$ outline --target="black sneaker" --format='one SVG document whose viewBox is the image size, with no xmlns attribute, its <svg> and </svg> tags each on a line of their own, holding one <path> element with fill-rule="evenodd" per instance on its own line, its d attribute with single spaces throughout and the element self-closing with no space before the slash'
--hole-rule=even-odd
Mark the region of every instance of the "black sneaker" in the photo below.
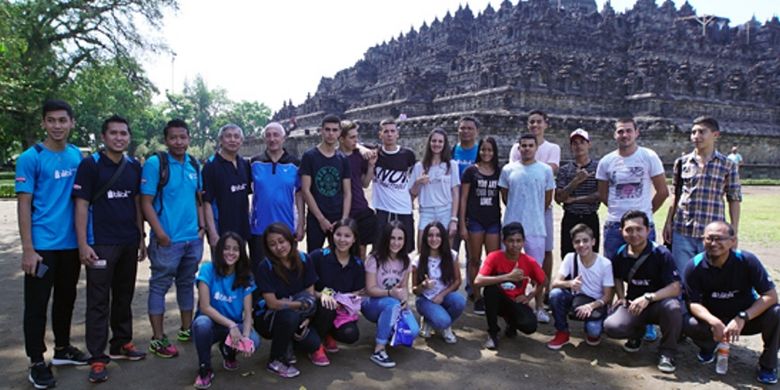
<svg viewBox="0 0 780 390">
<path fill-rule="evenodd" d="M 388 355 L 384 349 L 375 352 L 371 355 L 370 360 L 376 364 L 384 368 L 392 368 L 396 366 L 396 364 Z"/>
<path fill-rule="evenodd" d="M 675 362 L 672 358 L 665 355 L 660 355 L 657 367 L 661 372 L 667 373 L 671 373 L 675 372 L 676 368 Z"/>
<path fill-rule="evenodd" d="M 639 351 L 640 347 L 641 347 L 642 339 L 640 338 L 636 338 L 638 339 L 628 339 L 624 345 L 623 344 L 623 349 L 627 352 L 633 353 Z"/>
<path fill-rule="evenodd" d="M 49 366 L 44 363 L 46 362 L 36 362 L 38 363 L 33 363 L 30 369 L 28 377 L 29 382 L 37 389 L 45 389 L 57 386 L 56 385 L 56 381 L 51 371 Z"/>
<path fill-rule="evenodd" d="M 473 305 L 473 314 L 482 316 L 485 315 L 485 305 L 484 300 L 485 299 L 481 298 L 477 300 L 476 300 Z"/>
<path fill-rule="evenodd" d="M 61 365 L 86 365 L 88 362 L 89 356 L 77 348 L 71 345 L 69 345 L 61 349 L 55 349 L 54 356 L 52 360 L 52 365 L 58 366 Z"/>
</svg>

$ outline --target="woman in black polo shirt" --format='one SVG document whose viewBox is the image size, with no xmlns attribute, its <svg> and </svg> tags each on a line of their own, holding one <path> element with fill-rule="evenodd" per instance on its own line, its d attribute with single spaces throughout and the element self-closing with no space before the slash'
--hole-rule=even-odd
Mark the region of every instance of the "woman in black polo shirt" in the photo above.
<svg viewBox="0 0 780 390">
<path fill-rule="evenodd" d="M 272 340 L 269 361 L 266 369 L 284 378 L 290 378 L 301 374 L 294 366 L 295 357 L 291 350 L 293 346 L 310 354 L 319 348 L 321 343 L 317 333 L 308 331 L 308 323 L 316 308 L 316 301 L 314 297 L 314 284 L 318 279 L 312 263 L 306 254 L 297 250 L 297 243 L 289 228 L 284 223 L 273 223 L 266 228 L 263 235 L 266 258 L 261 262 L 254 264 L 253 271 L 260 296 L 256 304 L 254 325 L 259 334 Z"/>
<path fill-rule="evenodd" d="M 359 330 L 357 324 L 361 300 L 358 294 L 365 288 L 365 274 L 363 262 L 358 256 L 360 248 L 356 222 L 349 217 L 336 222 L 333 226 L 329 247 L 313 251 L 310 255 L 319 278 L 315 285 L 315 293 L 318 298 L 318 307 L 313 322 L 318 334 L 325 344 L 312 355 L 312 363 L 319 365 L 328 365 L 329 361 L 325 352 L 332 353 L 338 352 L 338 342 L 354 344 L 359 339 Z"/>
</svg>

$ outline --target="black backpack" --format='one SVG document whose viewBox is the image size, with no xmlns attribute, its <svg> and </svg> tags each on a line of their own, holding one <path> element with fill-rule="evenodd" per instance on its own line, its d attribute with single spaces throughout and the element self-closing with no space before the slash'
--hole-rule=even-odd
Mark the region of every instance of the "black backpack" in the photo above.
<svg viewBox="0 0 780 390">
<path fill-rule="evenodd" d="M 162 195 L 164 187 L 168 184 L 169 178 L 169 165 L 166 152 L 156 152 L 151 156 L 157 156 L 159 163 L 159 178 L 155 195 L 153 202 L 159 199 L 160 201 L 160 210 L 155 210 L 158 216 L 162 215 L 163 209 L 164 208 Z M 200 163 L 191 155 L 186 153 L 186 157 L 191 165 L 195 170 L 197 175 L 200 171 Z M 196 203 L 199 207 L 202 203 L 200 191 L 196 190 L 195 195 L 196 199 Z M 200 186 L 200 180 L 198 177 L 198 186 Z"/>
</svg>

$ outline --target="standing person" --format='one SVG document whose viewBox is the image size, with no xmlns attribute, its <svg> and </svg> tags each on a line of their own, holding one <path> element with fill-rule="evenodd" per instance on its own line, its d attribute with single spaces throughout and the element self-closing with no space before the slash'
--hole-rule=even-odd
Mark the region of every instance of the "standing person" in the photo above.
<svg viewBox="0 0 780 390">
<path fill-rule="evenodd" d="M 344 119 L 341 123 L 341 134 L 339 138 L 340 151 L 347 159 L 350 166 L 351 178 L 351 199 L 350 218 L 355 220 L 361 233 L 359 245 L 360 249 L 360 258 L 365 259 L 367 245 L 371 244 L 376 240 L 377 224 L 376 212 L 370 208 L 363 190 L 368 187 L 374 177 L 374 172 L 378 156 L 376 152 L 371 151 L 369 158 L 365 158 L 358 152 L 359 132 L 359 126 L 357 122 Z"/>
<path fill-rule="evenodd" d="M 419 220 L 417 242 L 421 244 L 422 230 L 430 223 L 436 221 L 448 224 L 447 238 L 451 243 L 457 233 L 458 223 L 458 210 L 460 191 L 460 176 L 456 162 L 450 158 L 450 151 L 446 132 L 441 128 L 435 128 L 429 133 L 422 161 L 415 163 L 412 173 L 410 193 L 414 197 L 419 196 Z"/>
<path fill-rule="evenodd" d="M 275 222 L 284 223 L 295 235 L 297 241 L 303 241 L 305 226 L 304 200 L 300 189 L 299 160 L 284 149 L 284 144 L 286 137 L 286 132 L 283 126 L 277 122 L 271 122 L 266 125 L 262 132 L 266 148 L 263 154 L 252 158 L 251 162 L 252 182 L 252 191 L 253 195 L 250 222 L 251 237 L 249 246 L 252 263 L 256 264 L 263 260 L 265 255 L 263 251 L 264 243 L 262 234 L 269 225 Z"/>
<path fill-rule="evenodd" d="M 498 184 L 500 188 L 502 198 L 506 206 L 504 218 L 504 225 L 514 222 L 520 222 L 524 228 L 523 236 L 525 253 L 543 266 L 543 261 L 545 249 L 545 237 L 547 233 L 544 214 L 552 200 L 554 185 L 553 172 L 549 165 L 535 160 L 536 146 L 536 137 L 531 134 L 524 134 L 520 139 L 521 162 L 509 163 L 502 168 Z M 536 315 L 539 322 L 547 323 L 551 320 L 543 307 L 543 290 L 536 299 Z"/>
<path fill-rule="evenodd" d="M 461 116 L 458 122 L 458 142 L 452 147 L 452 158 L 458 163 L 459 175 L 462 184 L 465 170 L 476 162 L 478 153 L 477 138 L 478 140 L 480 123 L 476 117 L 470 116 Z M 477 298 L 473 294 L 471 283 L 476 273 L 477 267 L 472 276 L 466 279 L 466 285 L 465 289 L 470 299 L 475 300 Z M 459 253 L 462 239 L 460 232 L 454 237 L 452 249 Z M 469 253 L 469 246 L 467 242 L 465 246 L 466 259 L 470 258 Z M 460 215 L 460 222 L 463 223 L 463 217 Z M 485 314 L 483 309 L 481 314 Z M 481 253 L 476 255 L 481 256 Z"/>
<path fill-rule="evenodd" d="M 254 265 L 253 270 L 259 294 L 256 293 L 255 328 L 262 336 L 272 339 L 267 369 L 283 378 L 291 378 L 299 375 L 300 371 L 294 366 L 295 362 L 294 348 L 298 348 L 309 354 L 314 353 L 322 344 L 316 332 L 310 331 L 308 325 L 316 307 L 314 292 L 314 284 L 318 279 L 312 262 L 307 254 L 297 249 L 297 243 L 288 227 L 282 223 L 271 223 L 263 234 L 266 257 L 263 261 Z"/>
<path fill-rule="evenodd" d="M 451 251 L 444 226 L 440 221 L 434 221 L 425 226 L 420 243 L 420 254 L 412 263 L 412 292 L 419 296 L 416 300 L 416 308 L 422 319 L 420 335 L 425 338 L 430 338 L 432 329 L 440 333 L 446 343 L 453 344 L 458 341 L 452 329 L 452 323 L 462 314 L 467 300 L 458 292 L 461 282 L 461 276 L 457 259 L 457 252 Z"/>
<path fill-rule="evenodd" d="M 685 321 L 685 334 L 691 337 L 700 349 L 698 360 L 703 363 L 713 362 L 716 344 L 721 341 L 736 342 L 740 335 L 762 334 L 764 349 L 759 359 L 757 379 L 762 384 L 777 384 L 778 348 L 780 344 L 780 307 L 775 284 L 757 257 L 749 252 L 735 249 L 737 238 L 734 228 L 723 221 L 716 221 L 706 225 L 703 237 L 705 250 L 686 265 L 686 288 L 691 314 Z"/>
<path fill-rule="evenodd" d="M 664 242 L 672 242 L 672 253 L 679 272 L 684 272 L 687 263 L 699 253 L 703 252 L 704 248 L 701 238 L 705 228 L 710 223 L 716 221 L 725 221 L 725 198 L 728 203 L 731 225 L 737 231 L 739 224 L 742 195 L 737 165 L 716 150 L 716 142 L 720 135 L 719 123 L 712 117 L 697 117 L 693 122 L 690 137 L 694 145 L 694 150 L 675 161 L 673 171 L 673 183 L 680 186 L 681 190 L 676 189 L 672 204 L 669 209 L 663 232 Z M 685 282 L 684 274 L 681 281 Z"/>
<path fill-rule="evenodd" d="M 570 239 L 574 244 L 576 252 L 570 253 L 564 256 L 559 272 L 555 279 L 551 284 L 553 289 L 550 293 L 550 305 L 552 309 L 556 331 L 554 338 L 546 344 L 548 348 L 556 350 L 568 343 L 570 335 L 567 318 L 573 312 L 576 318 L 583 321 L 588 345 L 595 346 L 600 343 L 604 320 L 606 316 L 608 305 L 612 300 L 613 295 L 614 281 L 611 261 L 593 251 L 594 231 L 588 226 L 580 222 L 569 231 Z"/>
<path fill-rule="evenodd" d="M 414 251 L 414 223 L 412 205 L 412 198 L 409 192 L 409 182 L 411 171 L 417 159 L 411 150 L 398 145 L 399 133 L 396 123 L 391 119 L 381 120 L 379 135 L 382 145 L 379 151 L 374 175 L 372 193 L 372 203 L 376 210 L 378 222 L 377 231 L 382 232 L 385 225 L 391 221 L 398 220 L 402 222 L 407 239 L 405 240 L 406 252 Z"/>
<path fill-rule="evenodd" d="M 349 163 L 344 155 L 338 152 L 338 139 L 341 133 L 340 119 L 333 115 L 328 115 L 323 118 L 319 131 L 322 141 L 316 146 L 303 154 L 300 169 L 302 193 L 308 209 L 307 217 L 306 242 L 308 252 L 321 248 L 335 221 L 348 217 L 351 209 L 351 176 Z"/>
<path fill-rule="evenodd" d="M 605 333 L 611 338 L 628 339 L 622 348 L 629 353 L 638 352 L 647 325 L 656 323 L 660 324 L 662 336 L 659 348 L 659 358 L 657 367 L 660 371 L 669 373 L 676 371 L 675 356 L 682 325 L 682 309 L 679 297 L 681 290 L 680 277 L 670 253 L 666 248 L 648 239 L 650 231 L 649 217 L 642 210 L 630 210 L 622 216 L 620 224 L 623 236 L 627 244 L 622 246 L 612 260 L 613 271 L 617 300 L 613 306 L 614 312 L 607 317 L 604 323 Z"/>
<path fill-rule="evenodd" d="M 370 360 L 381 367 L 388 368 L 395 367 L 396 363 L 390 358 L 386 351 L 386 346 L 390 340 L 393 324 L 393 311 L 408 307 L 408 283 L 410 267 L 410 261 L 406 247 L 407 235 L 405 227 L 400 221 L 394 220 L 384 226 L 373 252 L 368 258 L 365 265 L 365 281 L 367 299 L 362 300 L 361 311 L 366 319 L 377 324 L 377 330 L 374 349 Z M 411 334 L 419 333 L 419 327 L 414 316 L 403 310 L 405 323 L 409 326 Z"/>
<path fill-rule="evenodd" d="M 359 257 L 358 225 L 353 219 L 347 218 L 335 222 L 328 248 L 314 250 L 310 255 L 319 279 L 315 284 L 315 294 L 318 299 L 318 305 L 313 324 L 323 344 L 312 355 L 312 360 L 315 365 L 325 366 L 331 364 L 326 354 L 339 352 L 338 342 L 353 344 L 359 340 L 358 315 L 361 299 L 360 295 L 365 287 L 365 271 L 363 262 Z"/>
<path fill-rule="evenodd" d="M 224 368 L 230 372 L 239 368 L 236 356 L 239 349 L 248 358 L 260 344 L 260 337 L 253 329 L 252 304 L 252 293 L 256 288 L 252 276 L 250 263 L 246 251 L 246 245 L 241 236 L 234 232 L 226 232 L 218 240 L 214 247 L 212 262 L 204 262 L 201 266 L 197 277 L 198 297 L 198 314 L 193 323 L 193 337 L 198 356 L 199 368 L 194 387 L 200 389 L 210 388 L 214 375 L 211 364 L 211 346 L 219 342 Z M 226 343 L 229 336 L 231 344 Z"/>
<path fill-rule="evenodd" d="M 85 365 L 89 357 L 70 344 L 70 327 L 80 271 L 77 237 L 73 228 L 74 208 L 70 199 L 76 172 L 82 157 L 78 148 L 68 143 L 68 137 L 75 124 L 72 107 L 62 100 L 48 100 L 43 103 L 41 127 L 47 132 L 44 141 L 33 146 L 20 155 L 17 161 L 15 180 L 15 190 L 18 200 L 17 206 L 19 230 L 22 246 L 21 268 L 24 273 L 24 317 L 23 322 L 26 353 L 31 363 L 28 379 L 36 388 L 55 387 L 56 381 L 49 367 L 44 362 L 46 347 L 44 339 L 47 320 L 46 312 L 53 287 L 52 329 L 55 337 L 54 365 L 70 364 Z"/>
<path fill-rule="evenodd" d="M 144 216 L 152 229 L 148 249 L 148 253 L 151 264 L 151 275 L 149 283 L 148 311 L 153 333 L 148 351 L 162 358 L 171 358 L 179 355 L 176 347 L 172 345 L 164 332 L 165 295 L 175 279 L 181 323 L 177 336 L 178 341 L 189 341 L 191 337 L 191 326 L 194 304 L 194 280 L 203 250 L 203 236 L 205 232 L 205 224 L 200 204 L 201 176 L 198 161 L 186 153 L 190 140 L 189 128 L 183 120 L 175 119 L 168 122 L 163 131 L 167 152 L 157 153 L 149 158 L 143 167 L 141 186 L 141 203 Z"/>
<path fill-rule="evenodd" d="M 545 282 L 545 275 L 537 260 L 522 252 L 526 236 L 522 224 L 518 222 L 511 222 L 503 226 L 502 233 L 505 250 L 498 250 L 490 253 L 485 259 L 474 282 L 475 288 L 484 287 L 484 295 L 486 310 L 486 317 L 488 328 L 488 337 L 483 347 L 494 351 L 498 346 L 498 334 L 500 330 L 498 323 L 498 316 L 502 315 L 506 321 L 507 327 L 504 334 L 509 338 L 516 337 L 517 330 L 529 335 L 537 330 L 537 317 L 529 304 L 530 300 L 542 294 Z M 526 294 L 529 281 L 535 286 L 533 292 Z"/>
<path fill-rule="evenodd" d="M 219 151 L 203 166 L 203 192 L 204 214 L 208 235 L 209 246 L 214 249 L 220 236 L 229 231 L 238 233 L 246 243 L 250 239 L 249 218 L 249 195 L 251 191 L 251 170 L 249 162 L 238 153 L 244 139 L 243 131 L 238 125 L 229 124 L 220 128 L 218 135 Z"/>
<path fill-rule="evenodd" d="M 737 167 L 738 169 L 743 163 L 743 159 L 742 155 L 738 152 L 738 147 L 737 145 L 733 145 L 731 149 L 731 153 L 726 157 L 738 166 Z"/>
<path fill-rule="evenodd" d="M 479 271 L 483 246 L 486 254 L 499 249 L 500 243 L 499 235 L 501 224 L 501 217 L 498 184 L 500 175 L 498 149 L 496 141 L 493 137 L 485 137 L 479 141 L 477 162 L 467 168 L 463 174 L 462 178 L 459 213 L 460 213 L 459 224 L 460 237 L 467 242 L 467 280 L 473 280 Z M 480 290 L 471 288 L 471 293 L 474 299 L 473 312 L 478 315 L 484 315 L 484 301 Z"/>
<path fill-rule="evenodd" d="M 105 382 L 108 378 L 107 365 L 111 359 L 142 360 L 147 354 L 136 349 L 133 343 L 133 318 L 131 306 L 134 294 L 138 261 L 143 261 L 146 255 L 143 219 L 140 204 L 141 167 L 139 162 L 124 155 L 132 136 L 126 118 L 114 115 L 106 119 L 102 124 L 101 135 L 105 148 L 82 160 L 79 166 L 73 188 L 73 196 L 75 200 L 75 224 L 80 260 L 86 266 L 87 280 L 86 337 L 91 367 L 88 378 L 91 383 Z M 110 325 L 112 336 L 108 355 L 104 354 Z"/>
<path fill-rule="evenodd" d="M 598 182 L 595 177 L 598 164 L 598 160 L 590 157 L 589 151 L 591 146 L 588 132 L 582 129 L 577 129 L 570 134 L 570 147 L 574 160 L 561 167 L 556 180 L 555 200 L 563 205 L 564 213 L 561 223 L 561 245 L 560 252 L 561 258 L 575 251 L 572 242 L 572 237 L 569 233 L 576 224 L 583 223 L 589 227 L 594 234 L 593 239 L 594 251 L 599 251 L 600 231 L 598 212 L 600 204 L 598 189 Z"/>
</svg>

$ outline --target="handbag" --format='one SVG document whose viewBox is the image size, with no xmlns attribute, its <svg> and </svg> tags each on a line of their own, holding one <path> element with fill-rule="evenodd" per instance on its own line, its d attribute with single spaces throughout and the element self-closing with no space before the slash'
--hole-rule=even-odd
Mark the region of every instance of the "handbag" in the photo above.
<svg viewBox="0 0 780 390">
<path fill-rule="evenodd" d="M 413 318 L 413 315 L 409 309 L 400 309 L 400 305 L 395 307 L 393 313 L 397 317 L 393 327 L 393 335 L 390 341 L 390 345 L 394 347 L 399 345 L 403 346 L 412 347 L 417 334 L 411 330 L 410 326 L 406 322 L 405 318 Z"/>
</svg>

